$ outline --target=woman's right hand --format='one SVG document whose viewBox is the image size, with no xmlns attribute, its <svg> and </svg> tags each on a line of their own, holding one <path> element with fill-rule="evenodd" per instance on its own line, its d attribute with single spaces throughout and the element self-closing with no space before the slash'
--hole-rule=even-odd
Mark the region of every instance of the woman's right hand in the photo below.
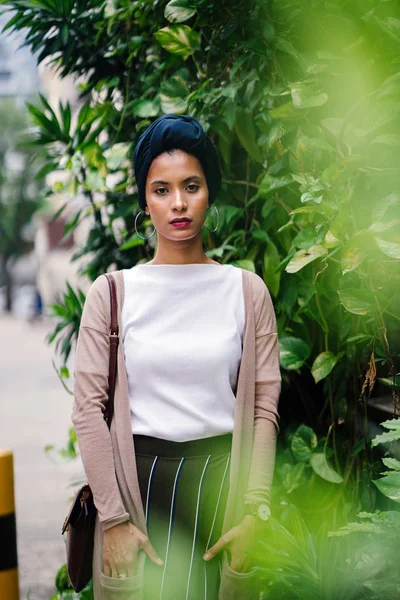
<svg viewBox="0 0 400 600">
<path fill-rule="evenodd" d="M 155 551 L 148 538 L 136 527 L 128 521 L 114 526 L 104 531 L 103 550 L 104 574 L 109 577 L 118 577 L 122 575 L 130 577 L 137 575 L 137 561 L 139 549 L 143 549 L 152 562 L 158 565 L 164 564 Z"/>
</svg>

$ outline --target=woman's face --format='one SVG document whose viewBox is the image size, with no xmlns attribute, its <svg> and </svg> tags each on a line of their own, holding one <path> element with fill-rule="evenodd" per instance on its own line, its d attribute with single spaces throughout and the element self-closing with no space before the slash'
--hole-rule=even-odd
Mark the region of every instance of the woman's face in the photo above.
<svg viewBox="0 0 400 600">
<path fill-rule="evenodd" d="M 208 206 L 208 189 L 205 176 L 201 164 L 197 158 L 181 150 L 174 150 L 170 153 L 164 152 L 152 161 L 147 177 L 145 190 L 146 202 L 146 213 L 150 215 L 158 234 L 170 240 L 189 239 L 194 237 L 200 233 L 205 219 Z M 177 227 L 170 223 L 172 219 L 187 217 L 190 221 L 185 227 Z"/>
</svg>

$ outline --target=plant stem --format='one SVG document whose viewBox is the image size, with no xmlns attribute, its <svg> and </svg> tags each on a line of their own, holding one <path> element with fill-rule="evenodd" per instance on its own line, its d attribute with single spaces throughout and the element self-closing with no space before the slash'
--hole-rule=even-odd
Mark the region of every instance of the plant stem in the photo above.
<svg viewBox="0 0 400 600">
<path fill-rule="evenodd" d="M 316 291 L 315 297 L 318 310 L 323 326 L 324 336 L 325 351 L 329 350 L 328 340 L 329 328 L 325 318 L 320 304 L 318 291 L 317 293 Z"/>
<path fill-rule="evenodd" d="M 232 180 L 222 179 L 223 184 L 224 183 L 231 184 L 246 185 L 244 186 L 252 187 L 256 189 L 259 189 L 259 186 L 251 182 L 244 180 Z"/>
</svg>

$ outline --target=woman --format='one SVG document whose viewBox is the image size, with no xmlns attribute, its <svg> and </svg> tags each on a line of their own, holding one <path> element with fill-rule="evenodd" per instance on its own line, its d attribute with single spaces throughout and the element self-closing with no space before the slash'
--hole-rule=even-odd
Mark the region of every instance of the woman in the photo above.
<svg viewBox="0 0 400 600">
<path fill-rule="evenodd" d="M 253 549 L 257 533 L 268 518 L 278 422 L 277 407 L 281 383 L 276 322 L 270 295 L 260 276 L 232 265 L 223 265 L 208 258 L 202 247 L 202 230 L 207 210 L 216 198 L 221 180 L 215 149 L 199 123 L 190 116 L 163 115 L 140 136 L 135 152 L 135 172 L 140 207 L 150 216 L 159 239 L 153 260 L 113 274 L 117 285 L 120 333 L 114 415 L 109 433 L 103 416 L 108 390 L 110 306 L 107 278 L 101 276 L 91 285 L 83 312 L 76 355 L 73 421 L 77 433 L 82 459 L 98 512 L 96 524 L 93 572 L 94 600 L 110 600 L 115 598 L 180 600 L 255 598 L 250 586 L 255 572 L 246 552 Z"/>
</svg>

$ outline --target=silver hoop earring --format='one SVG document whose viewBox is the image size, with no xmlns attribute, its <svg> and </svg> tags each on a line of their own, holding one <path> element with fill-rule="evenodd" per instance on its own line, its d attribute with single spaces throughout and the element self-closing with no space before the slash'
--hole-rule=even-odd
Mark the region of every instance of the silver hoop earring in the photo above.
<svg viewBox="0 0 400 600">
<path fill-rule="evenodd" d="M 219 214 L 217 208 L 213 203 L 210 208 L 212 208 L 211 207 L 215 209 L 217 214 L 217 224 L 215 228 L 213 229 L 209 229 L 204 222 L 204 226 L 211 232 L 215 232 L 218 228 L 219 222 Z"/>
<path fill-rule="evenodd" d="M 151 236 L 144 236 L 140 235 L 137 229 L 137 220 L 140 214 L 146 211 L 141 211 L 136 215 L 135 222 L 135 230 L 137 235 L 142 239 L 149 239 L 155 233 L 156 229 L 155 226 L 153 232 L 149 235 Z"/>
</svg>

